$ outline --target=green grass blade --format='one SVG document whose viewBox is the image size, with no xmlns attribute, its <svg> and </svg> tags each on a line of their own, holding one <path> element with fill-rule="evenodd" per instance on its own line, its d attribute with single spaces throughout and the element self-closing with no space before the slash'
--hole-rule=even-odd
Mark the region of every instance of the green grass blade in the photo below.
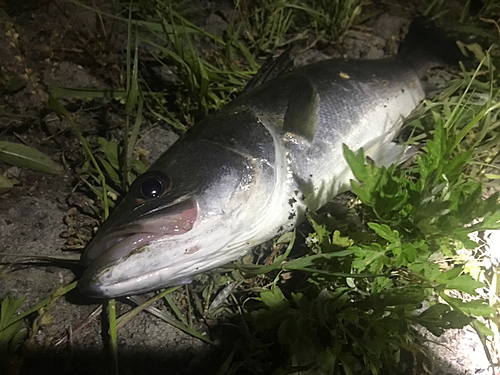
<svg viewBox="0 0 500 375">
<path fill-rule="evenodd" d="M 63 296 L 76 287 L 78 281 L 75 281 L 70 284 L 64 287 L 57 289 L 53 294 L 39 302 L 35 306 L 23 313 L 14 318 L 5 328 L 20 321 L 30 315 L 44 307 L 45 307 L 58 299 Z"/>
<path fill-rule="evenodd" d="M 188 326 L 187 320 L 186 319 L 184 315 L 182 314 L 177 305 L 170 294 L 167 294 L 164 298 L 165 300 L 168 304 L 179 320 L 186 326 Z"/>
<path fill-rule="evenodd" d="M 77 99 L 99 99 L 106 98 L 113 99 L 117 100 L 126 99 L 127 95 L 126 90 L 113 90 L 91 89 L 82 89 L 68 88 L 56 86 L 51 88 L 50 95 L 55 99 L 66 99 L 70 98 Z"/>
<path fill-rule="evenodd" d="M 117 375 L 118 373 L 118 352 L 117 335 L 116 312 L 116 303 L 115 299 L 110 299 L 108 302 L 108 309 L 109 329 L 110 343 L 109 341 L 110 349 L 110 353 L 112 358 L 113 368 L 113 373 Z"/>
<path fill-rule="evenodd" d="M 22 144 L 5 141 L 0 141 L 0 161 L 20 167 L 23 167 L 38 171 L 54 174 L 61 174 L 64 172 L 64 168 L 43 153 L 34 148 Z"/>
<path fill-rule="evenodd" d="M 58 114 L 68 119 L 70 123 L 71 128 L 78 138 L 82 144 L 95 169 L 96 169 L 99 175 L 100 181 L 102 188 L 102 196 L 104 212 L 104 218 L 106 219 L 109 215 L 109 206 L 107 192 L 107 186 L 105 177 L 102 171 L 89 146 L 87 140 L 83 136 L 73 118 L 63 105 L 51 94 L 49 94 L 48 106 Z"/>
<path fill-rule="evenodd" d="M 153 314 L 166 322 L 176 328 L 181 330 L 186 333 L 207 343 L 212 344 L 214 343 L 212 341 L 195 330 L 187 326 L 183 323 L 163 313 L 158 311 L 157 309 L 153 310 L 151 305 L 158 300 L 180 288 L 181 286 L 170 288 L 158 294 L 154 297 L 143 303 L 139 301 L 137 297 L 133 296 L 128 298 L 139 306 L 136 307 L 122 316 L 117 320 L 117 327 L 120 328 L 136 315 L 144 310 L 151 310 Z"/>
</svg>

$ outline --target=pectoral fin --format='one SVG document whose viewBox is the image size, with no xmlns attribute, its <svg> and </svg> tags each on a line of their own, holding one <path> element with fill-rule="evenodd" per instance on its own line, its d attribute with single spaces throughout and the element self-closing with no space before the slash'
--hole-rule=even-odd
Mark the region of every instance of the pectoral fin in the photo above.
<svg viewBox="0 0 500 375">
<path fill-rule="evenodd" d="M 284 118 L 284 131 L 303 137 L 309 141 L 313 141 L 316 131 L 317 121 L 319 109 L 319 96 L 315 87 L 306 77 L 298 77 L 297 82 L 292 91 Z"/>
<path fill-rule="evenodd" d="M 404 162 L 417 153 L 418 149 L 414 146 L 402 145 L 397 144 L 393 142 L 389 142 L 385 143 L 374 143 L 369 145 L 365 145 L 363 148 L 366 157 L 368 157 L 373 160 L 375 164 L 379 167 L 388 167 L 394 164 L 398 165 Z"/>
</svg>

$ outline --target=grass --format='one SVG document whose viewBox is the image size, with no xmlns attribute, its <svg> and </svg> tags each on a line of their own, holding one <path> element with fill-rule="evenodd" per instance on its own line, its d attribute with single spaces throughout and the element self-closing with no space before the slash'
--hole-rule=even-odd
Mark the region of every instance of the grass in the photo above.
<svg viewBox="0 0 500 375">
<path fill-rule="evenodd" d="M 346 157 L 358 180 L 353 186 L 353 191 L 360 200 L 365 224 L 354 226 L 356 211 L 337 218 L 333 212 L 310 216 L 314 231 L 306 238 L 309 254 L 285 263 L 280 259 L 272 266 L 246 266 L 251 275 L 272 273 L 264 290 L 254 290 L 261 306 L 246 309 L 253 345 L 241 346 L 239 352 L 231 352 L 231 365 L 225 364 L 226 374 L 237 373 L 247 366 L 261 368 L 263 373 L 281 373 L 302 368 L 319 368 L 327 373 L 350 374 L 375 374 L 391 370 L 391 364 L 405 352 L 421 353 L 422 338 L 411 328 L 412 323 L 422 325 L 437 336 L 446 330 L 471 324 L 483 341 L 491 343 L 498 337 L 497 320 L 498 296 L 496 290 L 497 271 L 488 266 L 471 273 L 463 249 L 474 252 L 478 245 L 468 237 L 471 232 L 500 228 L 498 193 L 483 200 L 481 180 L 492 167 L 492 155 L 497 155 L 500 146 L 498 142 L 499 89 L 491 75 L 497 73 L 493 63 L 499 59 L 486 53 L 480 66 L 473 72 L 463 71 L 452 94 L 446 91 L 434 100 L 426 102 L 421 116 L 409 125 L 430 133 L 415 166 L 408 169 L 380 168 L 365 163 L 364 155 L 345 150 Z M 289 270 L 307 272 L 307 283 L 299 289 L 288 289 Z M 418 314 L 413 313 L 427 300 L 430 308 Z M 485 348 L 494 365 L 491 349 Z M 488 144 L 487 154 L 481 144 Z M 275 357 L 279 355 L 281 360 L 278 366 Z M 355 270 L 354 275 L 342 274 Z"/>
<path fill-rule="evenodd" d="M 345 150 L 345 155 L 358 179 L 352 188 L 359 201 L 341 218 L 332 213 L 311 214 L 309 218 L 313 231 L 305 236 L 306 254 L 295 255 L 296 233 L 286 235 L 275 241 L 272 258 L 264 264 L 255 264 L 248 257 L 221 272 L 200 275 L 191 287 L 169 289 L 147 302 L 136 300 L 140 307 L 116 318 L 114 301 L 109 303 L 110 345 L 115 373 L 119 367 L 117 360 L 117 330 L 144 309 L 150 309 L 153 302 L 161 302 L 173 313 L 162 315 L 166 322 L 201 340 L 210 341 L 194 330 L 192 318 L 232 317 L 238 339 L 226 352 L 218 374 L 235 374 L 243 371 L 279 374 L 314 368 L 337 374 L 374 374 L 393 371 L 392 364 L 406 352 L 416 357 L 422 354 L 421 339 L 411 327 L 418 323 L 436 334 L 470 324 L 478 333 L 485 344 L 498 339 L 498 269 L 476 261 L 476 269 L 464 259 L 463 252 L 478 254 L 477 244 L 468 238 L 474 231 L 499 228 L 498 196 L 482 199 L 483 185 L 491 186 L 498 177 L 499 134 L 498 46 L 488 51 L 477 50 L 482 60 L 480 67 L 471 71 L 463 69 L 446 90 L 431 101 L 425 101 L 419 115 L 408 124 L 414 131 L 410 141 L 424 146 L 415 163 L 403 170 L 398 168 L 380 169 L 366 163 L 362 154 Z M 270 54 L 298 39 L 341 39 L 362 13 L 364 1 L 350 1 L 341 7 L 339 2 L 310 2 L 261 0 L 253 10 L 246 9 L 244 2 L 235 3 L 242 22 L 229 21 L 225 37 L 210 34 L 192 23 L 174 6 L 159 4 L 150 7 L 151 14 L 140 15 L 137 8 L 131 8 L 127 16 L 97 12 L 102 17 L 112 17 L 128 26 L 126 87 L 112 92 L 64 89 L 53 90 L 49 104 L 51 109 L 69 120 L 73 131 L 84 147 L 88 160 L 83 164 L 79 178 L 102 202 L 104 219 L 117 198 L 146 167 L 136 152 L 145 115 L 184 131 L 199 119 L 221 107 L 241 90 L 259 66 L 253 56 Z M 108 96 L 123 101 L 125 117 L 124 135 L 120 146 L 101 137 L 95 145 L 80 132 L 77 118 L 66 110 L 61 101 L 73 98 L 98 98 Z M 22 319 L 55 303 L 60 296 L 73 288 L 73 283 L 21 315 L 15 315 L 23 301 L 7 298 L 2 303 L 0 322 L 0 343 L 5 350 L 15 351 L 23 341 Z M 165 67 L 176 66 L 180 80 L 175 93 L 150 91 L 139 76 L 138 43 L 144 43 L 156 48 L 156 60 Z M 429 1 L 425 12 L 452 18 L 465 25 L 465 13 L 449 11 L 443 2 Z M 486 1 L 478 17 L 486 19 L 499 9 L 493 1 Z M 490 22 L 474 24 L 474 30 L 493 30 Z M 430 308 L 418 314 L 413 312 L 428 300 Z M 360 211 L 364 219 L 361 224 L 356 221 Z M 483 288 L 484 294 L 477 296 L 477 288 Z"/>
</svg>

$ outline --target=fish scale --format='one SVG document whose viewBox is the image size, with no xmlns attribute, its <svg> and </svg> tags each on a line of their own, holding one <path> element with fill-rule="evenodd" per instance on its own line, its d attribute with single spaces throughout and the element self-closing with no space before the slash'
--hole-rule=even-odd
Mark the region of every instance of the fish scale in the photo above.
<svg viewBox="0 0 500 375">
<path fill-rule="evenodd" d="M 242 95 L 192 128 L 154 163 L 149 170 L 132 184 L 129 192 L 100 230 L 83 255 L 82 262 L 88 267 L 79 283 L 80 292 L 92 297 L 115 297 L 141 293 L 167 286 L 190 282 L 196 274 L 221 266 L 242 256 L 250 249 L 298 225 L 308 210 L 315 211 L 339 193 L 348 189 L 353 176 L 343 155 L 343 144 L 354 150 L 364 149 L 365 154 L 381 166 L 400 162 L 404 148 L 392 142 L 404 119 L 418 106 L 425 94 L 419 76 L 429 68 L 451 60 L 450 53 L 456 61 L 462 56 L 455 43 L 427 19 L 417 19 L 413 24 L 398 56 L 379 60 L 327 60 L 293 70 L 279 69 L 279 64 L 290 65 L 282 56 L 268 67 L 278 74 L 259 73 Z M 429 41 L 439 40 L 434 49 Z M 422 40 L 417 37 L 421 31 L 426 37 Z"/>
</svg>

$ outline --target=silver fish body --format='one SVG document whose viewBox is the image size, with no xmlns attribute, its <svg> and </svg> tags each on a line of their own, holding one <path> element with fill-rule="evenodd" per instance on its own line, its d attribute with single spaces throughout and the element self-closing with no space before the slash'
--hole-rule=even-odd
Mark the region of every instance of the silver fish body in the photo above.
<svg viewBox="0 0 500 375">
<path fill-rule="evenodd" d="M 302 67 L 248 91 L 192 128 L 154 163 L 147 173 L 137 179 L 124 199 L 84 253 L 83 262 L 89 266 L 78 285 L 83 294 L 98 297 L 115 297 L 140 293 L 168 286 L 190 282 L 195 275 L 238 259 L 251 248 L 295 227 L 303 218 L 307 210 L 316 210 L 341 192 L 347 190 L 353 177 L 343 155 L 343 143 L 353 150 L 364 149 L 366 155 L 383 164 L 392 164 L 401 155 L 400 148 L 391 141 L 404 120 L 425 97 L 417 70 L 398 57 L 378 60 L 328 60 Z"/>
</svg>

